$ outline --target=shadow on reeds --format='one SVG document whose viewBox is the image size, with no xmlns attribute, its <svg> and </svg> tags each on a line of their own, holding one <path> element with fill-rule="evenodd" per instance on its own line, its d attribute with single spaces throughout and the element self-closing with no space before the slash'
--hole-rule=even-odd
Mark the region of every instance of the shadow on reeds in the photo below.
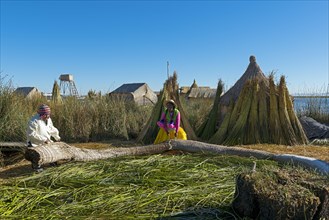
<svg viewBox="0 0 329 220">
<path fill-rule="evenodd" d="M 27 165 L 18 166 L 7 169 L 1 172 L 0 173 L 0 179 L 7 179 L 21 177 L 30 175 L 35 172 L 31 167 L 31 165 L 29 164 L 25 164 Z"/>
<path fill-rule="evenodd" d="M 156 218 L 156 220 L 182 220 L 189 219 L 187 220 L 200 219 L 206 220 L 209 219 L 225 219 L 227 220 L 236 219 L 236 216 L 230 211 L 234 212 L 232 210 L 226 211 L 215 208 L 202 208 L 192 211 L 188 210 L 169 216 L 165 216 Z"/>
</svg>

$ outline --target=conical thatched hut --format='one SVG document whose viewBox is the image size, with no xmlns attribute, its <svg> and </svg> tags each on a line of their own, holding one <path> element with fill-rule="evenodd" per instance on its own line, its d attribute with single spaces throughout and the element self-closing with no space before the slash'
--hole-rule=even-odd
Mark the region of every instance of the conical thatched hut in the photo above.
<svg viewBox="0 0 329 220">
<path fill-rule="evenodd" d="M 224 116 L 226 112 L 227 107 L 228 108 L 231 101 L 236 102 L 244 86 L 248 80 L 257 79 L 259 83 L 264 82 L 267 87 L 268 85 L 268 79 L 264 74 L 259 66 L 256 61 L 256 57 L 254 56 L 250 56 L 249 60 L 250 62 L 246 70 L 239 80 L 235 83 L 233 87 L 232 87 L 222 96 L 220 101 L 221 109 L 223 112 L 222 116 Z"/>
<path fill-rule="evenodd" d="M 251 55 L 249 66 L 243 75 L 230 90 L 221 97 L 219 103 L 219 127 L 215 134 L 208 140 L 213 143 L 229 145 L 246 144 L 267 143 L 293 145 L 308 143 L 305 134 L 293 109 L 293 107 L 287 87 L 286 86 L 285 79 L 282 75 L 279 85 L 275 86 L 273 74 L 267 79 L 256 62 L 256 58 Z M 216 103 L 213 108 L 217 108 Z"/>
<path fill-rule="evenodd" d="M 177 75 L 175 71 L 172 76 L 168 78 L 164 84 L 164 88 L 160 93 L 158 100 L 152 112 L 151 116 L 145 125 L 138 137 L 136 142 L 141 142 L 147 144 L 153 143 L 159 130 L 159 128 L 156 123 L 160 118 L 161 114 L 164 110 L 164 102 L 169 99 L 174 100 L 180 112 L 181 116 L 181 125 L 185 131 L 188 139 L 196 141 L 197 137 L 189 122 L 180 100 L 179 91 L 179 87 L 177 81 Z"/>
</svg>

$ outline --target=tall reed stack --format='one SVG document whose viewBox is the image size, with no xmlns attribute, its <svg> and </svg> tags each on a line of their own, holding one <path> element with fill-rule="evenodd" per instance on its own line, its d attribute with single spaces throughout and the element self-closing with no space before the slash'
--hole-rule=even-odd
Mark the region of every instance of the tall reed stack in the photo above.
<svg viewBox="0 0 329 220">
<path fill-rule="evenodd" d="M 150 117 L 137 138 L 136 141 L 144 144 L 148 144 L 153 143 L 160 128 L 157 126 L 157 122 L 160 118 L 162 113 L 165 109 L 164 102 L 169 99 L 174 100 L 180 112 L 181 116 L 181 127 L 183 127 L 187 135 L 188 139 L 192 140 L 196 140 L 197 138 L 193 129 L 189 122 L 186 114 L 180 100 L 179 91 L 179 86 L 177 82 L 177 74 L 175 71 L 172 76 L 171 76 L 165 81 L 163 89 L 160 93 L 160 95 Z"/>
<path fill-rule="evenodd" d="M 54 104 L 62 104 L 62 98 L 60 93 L 60 89 L 58 84 L 56 80 L 55 80 L 53 85 L 52 94 L 52 99 L 51 99 Z"/>
<path fill-rule="evenodd" d="M 269 77 L 269 88 L 270 92 L 269 97 L 269 111 L 268 115 L 269 121 L 270 141 L 270 143 L 273 143 L 284 144 L 282 138 L 281 124 L 279 115 L 278 102 L 278 93 L 277 88 L 274 82 L 274 76 L 272 73 Z"/>
<path fill-rule="evenodd" d="M 207 119 L 200 128 L 198 132 L 198 136 L 202 138 L 200 139 L 207 140 L 213 136 L 216 131 L 216 126 L 218 119 L 218 108 L 220 100 L 221 94 L 222 94 L 224 85 L 222 81 L 220 79 L 218 82 L 216 93 L 216 95 L 213 106 Z"/>
<path fill-rule="evenodd" d="M 209 140 L 210 143 L 229 145 L 266 143 L 292 145 L 303 144 L 307 144 L 307 139 L 302 127 L 293 109 L 293 105 L 286 85 L 284 76 L 282 76 L 278 85 L 274 84 L 274 76 L 272 73 L 268 78 L 264 76 L 256 62 L 255 57 L 251 56 L 249 65 L 245 73 L 236 84 L 232 87 L 241 91 L 231 91 L 231 105 L 225 107 L 226 111 L 219 128 L 213 136 Z M 228 97 L 224 95 L 221 99 L 219 106 L 223 107 Z M 243 87 L 239 84 L 243 82 Z M 236 97 L 233 95 L 240 94 Z"/>
</svg>

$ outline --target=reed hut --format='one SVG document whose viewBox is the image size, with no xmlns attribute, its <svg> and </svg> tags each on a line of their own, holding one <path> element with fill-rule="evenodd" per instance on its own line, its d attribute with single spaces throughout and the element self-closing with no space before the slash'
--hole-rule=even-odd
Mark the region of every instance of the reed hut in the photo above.
<svg viewBox="0 0 329 220">
<path fill-rule="evenodd" d="M 42 93 L 35 87 L 18 87 L 15 91 L 15 93 L 23 96 L 27 99 L 39 98 L 42 97 Z"/>
<path fill-rule="evenodd" d="M 227 108 L 228 108 L 231 101 L 236 102 L 243 88 L 247 81 L 253 79 L 257 79 L 259 83 L 264 83 L 266 87 L 267 85 L 268 87 L 268 79 L 263 72 L 259 66 L 256 61 L 256 57 L 252 55 L 252 56 L 249 57 L 249 64 L 245 72 L 244 73 L 236 83 L 222 96 L 220 102 L 222 114 L 221 115 L 222 117 L 225 116 Z"/>
<path fill-rule="evenodd" d="M 213 89 L 209 87 L 200 87 L 198 88 L 194 88 L 190 89 L 190 90 L 187 96 L 186 95 L 186 99 L 191 101 L 192 100 L 203 100 L 207 99 L 210 100 L 215 98 L 216 94 L 216 89 Z"/>
<path fill-rule="evenodd" d="M 124 84 L 109 94 L 110 97 L 115 97 L 128 101 L 134 101 L 136 104 L 143 105 L 155 104 L 157 101 L 157 96 L 153 91 L 148 85 L 147 83 L 127 83 L 129 84 Z"/>
<path fill-rule="evenodd" d="M 247 69 L 243 75 L 230 90 L 221 97 L 215 99 L 219 104 L 219 108 L 215 102 L 213 109 L 218 108 L 219 120 L 218 129 L 215 133 L 208 141 L 212 143 L 228 145 L 249 144 L 267 143 L 291 145 L 303 144 L 307 144 L 307 139 L 302 127 L 293 109 L 293 105 L 287 88 L 284 75 L 282 76 L 278 85 L 275 85 L 273 73 L 267 78 L 263 73 L 258 65 L 254 56 L 251 56 L 249 60 L 250 62 Z M 205 130 L 215 130 L 213 128 L 205 128 Z M 203 134 L 203 139 L 209 136 Z M 215 126 L 213 122 L 208 125 Z"/>
<path fill-rule="evenodd" d="M 164 102 L 169 99 L 174 100 L 180 112 L 181 116 L 181 125 L 185 131 L 188 139 L 196 141 L 197 137 L 192 127 L 189 122 L 186 114 L 180 100 L 179 87 L 177 81 L 177 74 L 175 71 L 172 76 L 167 79 L 164 84 L 163 90 L 160 91 L 160 95 L 158 97 L 158 101 L 155 105 L 153 109 L 152 114 L 137 138 L 137 142 L 142 142 L 140 143 L 148 144 L 153 143 L 159 130 L 159 128 L 156 123 L 160 119 L 161 115 L 164 110 Z"/>
</svg>

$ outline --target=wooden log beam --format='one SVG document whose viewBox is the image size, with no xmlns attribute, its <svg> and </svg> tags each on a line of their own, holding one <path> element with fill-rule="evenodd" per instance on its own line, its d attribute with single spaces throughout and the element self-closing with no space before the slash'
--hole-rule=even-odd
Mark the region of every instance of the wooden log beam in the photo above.
<svg viewBox="0 0 329 220">
<path fill-rule="evenodd" d="M 27 160 L 36 163 L 40 165 L 57 161 L 62 160 L 83 161 L 87 161 L 113 158 L 122 156 L 145 155 L 159 154 L 169 150 L 179 150 L 187 152 L 211 153 L 225 155 L 233 155 L 245 157 L 253 157 L 259 159 L 268 159 L 286 163 L 292 163 L 301 165 L 307 168 L 313 169 L 326 175 L 329 174 L 329 163 L 317 159 L 286 154 L 278 155 L 264 151 L 247 149 L 238 147 L 229 147 L 195 141 L 189 140 L 170 140 L 170 141 L 154 145 L 150 145 L 133 147 L 117 148 L 97 150 L 93 149 L 83 149 L 71 146 L 63 142 L 56 142 L 45 145 L 39 145 L 41 146 L 27 148 L 25 155 Z"/>
<path fill-rule="evenodd" d="M 113 158 L 122 156 L 135 155 L 148 155 L 165 152 L 169 150 L 169 145 L 167 144 L 150 145 L 146 146 L 132 147 L 123 148 L 103 149 L 99 150 L 95 149 L 84 149 L 71 146 L 63 142 L 54 142 L 49 144 L 41 145 L 34 147 L 28 147 L 25 153 L 25 158 L 30 161 L 40 165 L 55 162 L 60 160 L 81 161 L 89 161 L 96 160 Z"/>
</svg>

